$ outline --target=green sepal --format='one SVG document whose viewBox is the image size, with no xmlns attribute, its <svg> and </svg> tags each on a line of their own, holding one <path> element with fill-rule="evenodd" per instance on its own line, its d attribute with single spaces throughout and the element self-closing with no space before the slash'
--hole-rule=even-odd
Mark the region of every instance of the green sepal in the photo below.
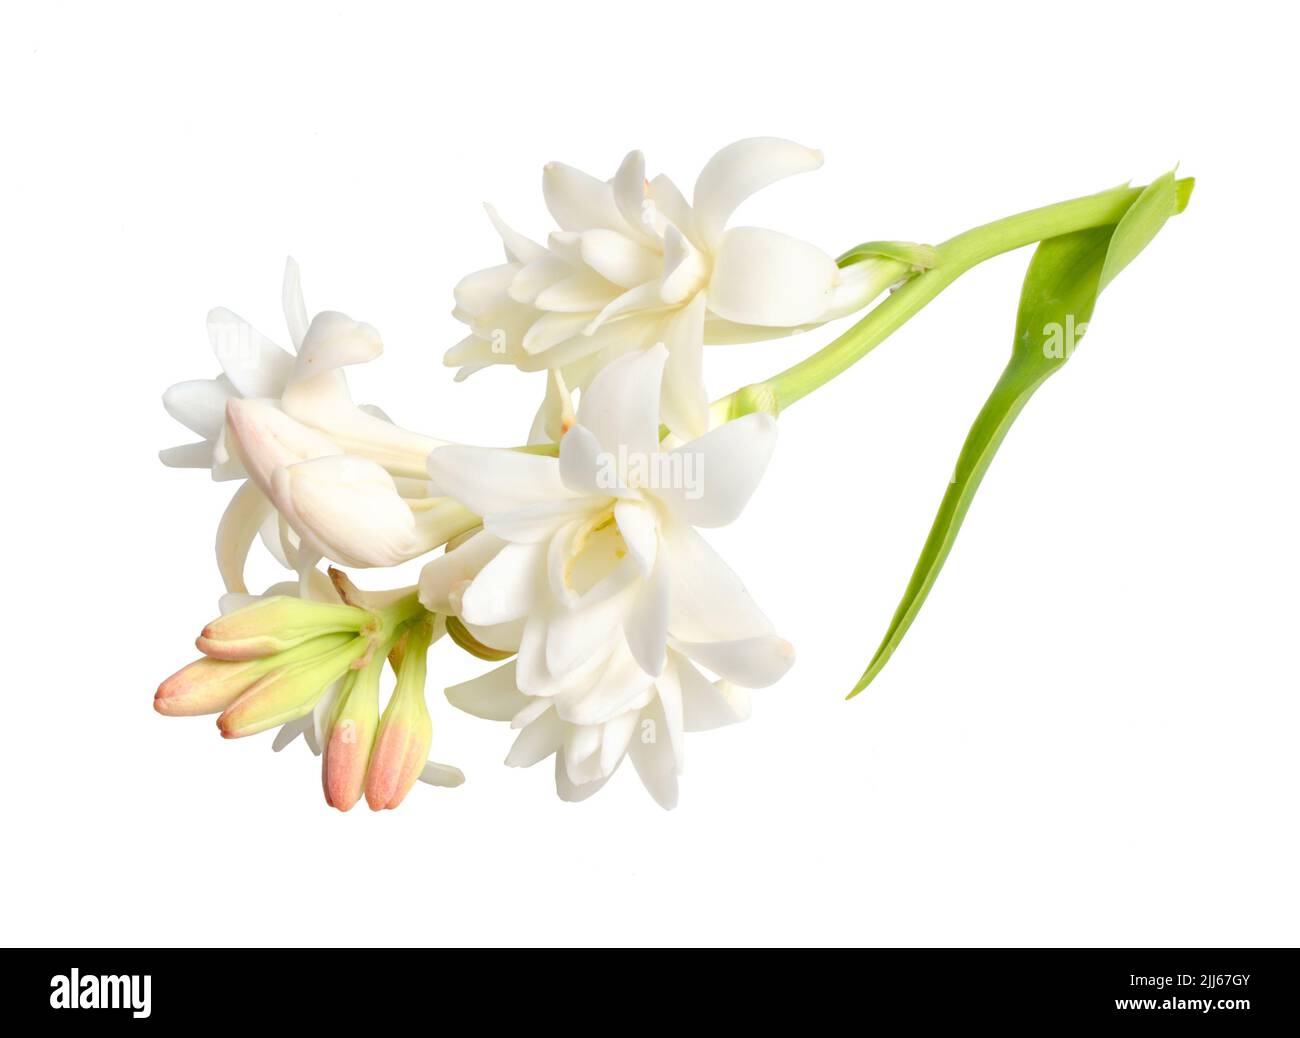
<svg viewBox="0 0 1300 1038">
<path fill-rule="evenodd" d="M 456 645 L 478 658 L 488 661 L 497 662 L 505 660 L 515 655 L 515 651 L 497 649 L 484 644 L 473 635 L 458 617 L 448 615 L 445 619 L 447 634 Z"/>
<path fill-rule="evenodd" d="M 933 268 L 938 260 L 937 250 L 933 246 L 910 242 L 884 241 L 875 241 L 857 245 L 838 257 L 836 264 L 841 268 L 872 258 L 884 258 L 904 263 L 910 266 L 914 272 L 921 272 Z"/>
</svg>

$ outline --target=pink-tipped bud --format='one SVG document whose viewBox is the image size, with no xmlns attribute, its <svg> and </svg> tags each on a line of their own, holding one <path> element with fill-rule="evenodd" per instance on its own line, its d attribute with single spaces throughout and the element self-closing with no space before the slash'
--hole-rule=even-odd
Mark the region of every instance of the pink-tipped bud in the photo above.
<svg viewBox="0 0 1300 1038">
<path fill-rule="evenodd" d="M 289 650 L 320 636 L 336 633 L 354 633 L 360 631 L 373 617 L 365 610 L 346 605 L 314 602 L 288 596 L 275 596 L 262 599 L 213 621 L 205 627 L 197 642 L 198 648 L 207 655 L 221 660 L 243 660 L 260 658 Z"/>
<path fill-rule="evenodd" d="M 218 718 L 217 725 L 225 738 L 243 737 L 298 719 L 313 709 L 327 687 L 346 674 L 354 662 L 363 656 L 370 647 L 367 638 L 343 634 L 334 634 L 320 637 L 288 653 L 266 659 L 282 663 L 245 690 Z M 286 663 L 283 658 L 304 653 L 307 657 Z"/>
<path fill-rule="evenodd" d="M 169 716 L 192 716 L 219 712 L 225 709 L 266 672 L 266 666 L 260 661 L 227 662 L 204 657 L 186 666 L 164 681 L 155 693 L 154 706 L 156 711 Z"/>
<path fill-rule="evenodd" d="M 325 798 L 329 805 L 345 812 L 351 809 L 362 796 L 371 753 L 380 719 L 379 700 L 379 685 L 385 658 L 377 652 L 369 664 L 356 673 L 355 679 L 343 691 L 332 722 L 322 760 L 322 775 Z"/>
<path fill-rule="evenodd" d="M 424 696 L 427 650 L 432 637 L 432 620 L 426 619 L 410 628 L 402 641 L 396 686 L 382 717 L 366 774 L 365 795 L 371 810 L 395 809 L 414 785 L 424 769 L 432 740 L 432 727 Z"/>
</svg>

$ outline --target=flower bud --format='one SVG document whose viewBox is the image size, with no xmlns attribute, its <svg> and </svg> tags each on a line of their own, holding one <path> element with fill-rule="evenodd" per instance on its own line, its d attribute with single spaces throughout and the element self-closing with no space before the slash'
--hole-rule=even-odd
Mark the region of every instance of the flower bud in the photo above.
<svg viewBox="0 0 1300 1038">
<path fill-rule="evenodd" d="M 274 671 L 317 656 L 324 651 L 346 644 L 354 639 L 345 634 L 335 634 L 294 648 L 282 653 L 257 659 L 239 660 L 214 659 L 205 657 L 188 665 L 164 681 L 156 692 L 154 704 L 157 712 L 170 716 L 192 716 L 223 711 L 253 685 Z"/>
<path fill-rule="evenodd" d="M 163 682 L 155 693 L 154 706 L 157 712 L 170 716 L 190 716 L 221 712 L 236 699 L 247 687 L 263 675 L 267 669 L 260 660 L 237 662 L 215 660 L 204 657 L 184 667 Z"/>
<path fill-rule="evenodd" d="M 311 711 L 327 688 L 346 674 L 373 646 L 368 637 L 339 634 L 317 638 L 300 648 L 315 650 L 307 658 L 279 666 L 249 686 L 218 718 L 217 725 L 225 738 L 243 737 L 295 720 Z M 281 661 L 281 655 L 266 659 Z"/>
<path fill-rule="evenodd" d="M 397 684 L 382 717 L 366 777 L 365 795 L 371 810 L 392 809 L 399 805 L 423 772 L 432 740 L 432 727 L 424 696 L 427 650 L 433 638 L 433 617 L 428 617 L 410 627 L 398 646 Z"/>
<path fill-rule="evenodd" d="M 342 811 L 347 812 L 361 797 L 380 717 L 379 702 L 379 685 L 385 658 L 377 652 L 370 662 L 358 671 L 341 693 L 332 722 L 323 756 L 322 775 L 326 803 Z"/>
<path fill-rule="evenodd" d="M 289 596 L 275 596 L 262 599 L 219 618 L 206 626 L 197 641 L 197 647 L 207 656 L 222 660 L 246 660 L 260 658 L 287 651 L 320 636 L 336 633 L 357 633 L 373 618 L 367 611 L 347 605 L 315 602 Z"/>
</svg>

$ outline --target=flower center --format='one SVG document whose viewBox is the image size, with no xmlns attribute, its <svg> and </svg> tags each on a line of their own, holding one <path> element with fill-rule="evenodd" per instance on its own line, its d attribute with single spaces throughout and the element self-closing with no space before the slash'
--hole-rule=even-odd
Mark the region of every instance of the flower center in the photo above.
<svg viewBox="0 0 1300 1038">
<path fill-rule="evenodd" d="M 569 544 L 564 564 L 563 579 L 565 587 L 580 596 L 586 593 L 610 573 L 627 552 L 627 548 L 614 516 L 613 508 L 609 508 L 592 516 L 574 534 Z"/>
</svg>

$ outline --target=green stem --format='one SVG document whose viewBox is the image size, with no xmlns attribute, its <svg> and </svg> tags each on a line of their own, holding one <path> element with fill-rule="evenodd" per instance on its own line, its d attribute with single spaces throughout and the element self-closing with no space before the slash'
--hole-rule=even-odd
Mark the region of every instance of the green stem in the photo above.
<svg viewBox="0 0 1300 1038">
<path fill-rule="evenodd" d="M 857 324 L 819 351 L 762 383 L 746 387 L 712 404 L 714 411 L 731 419 L 756 410 L 779 412 L 831 380 L 866 355 L 968 270 L 990 258 L 1039 241 L 1093 227 L 1116 224 L 1141 193 L 1141 188 L 1122 187 L 1024 212 L 964 232 L 937 247 L 935 266 L 910 279 L 864 316 Z M 1180 210 L 1190 192 L 1191 180 L 1178 181 Z"/>
</svg>

